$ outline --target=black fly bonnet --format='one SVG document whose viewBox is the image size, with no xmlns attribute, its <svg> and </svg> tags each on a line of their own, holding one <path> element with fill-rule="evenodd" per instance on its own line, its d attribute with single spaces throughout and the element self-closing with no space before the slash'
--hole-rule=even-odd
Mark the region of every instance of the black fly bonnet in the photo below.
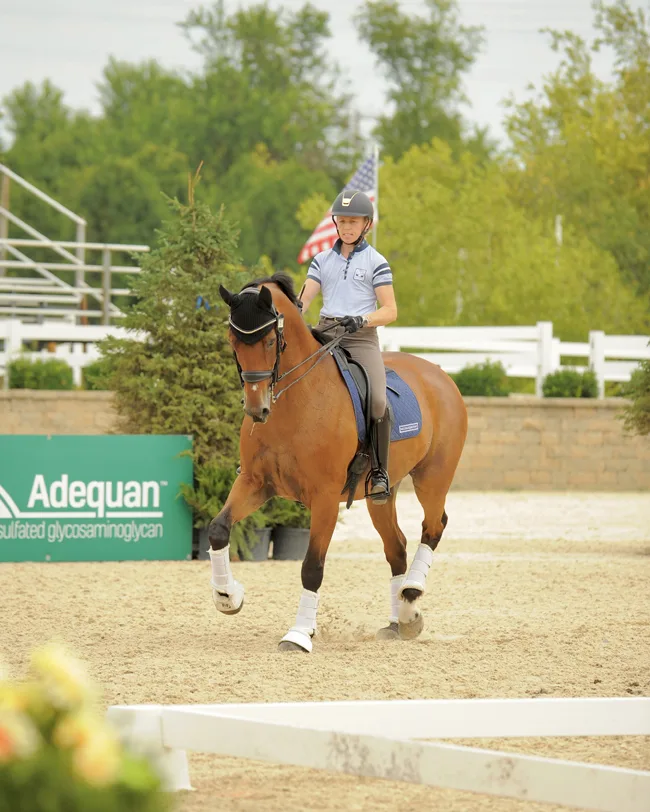
<svg viewBox="0 0 650 812">
<path fill-rule="evenodd" d="M 222 297 L 230 306 L 229 324 L 236 338 L 249 345 L 257 343 L 272 330 L 276 330 L 276 357 L 273 369 L 266 371 L 243 371 L 235 354 L 237 365 L 242 383 L 256 383 L 271 378 L 271 390 L 278 381 L 280 358 L 286 344 L 284 336 L 284 316 L 278 312 L 273 302 L 270 289 L 263 287 L 247 287 L 238 294 L 231 295 L 224 289 L 220 288 Z"/>
<path fill-rule="evenodd" d="M 277 325 L 281 317 L 274 305 L 268 289 L 264 288 L 248 287 L 233 297 L 229 319 L 229 323 L 236 337 L 246 344 L 254 344 L 260 340 Z"/>
<path fill-rule="evenodd" d="M 242 384 L 249 383 L 253 384 L 270 379 L 271 398 L 273 403 L 286 391 L 297 383 L 327 356 L 331 348 L 339 343 L 342 335 L 322 346 L 282 374 L 279 374 L 281 356 L 286 347 L 286 341 L 284 335 L 284 315 L 278 312 L 273 302 L 271 291 L 260 282 L 250 284 L 237 294 L 232 294 L 221 284 L 219 288 L 221 298 L 230 306 L 229 324 L 233 335 L 245 344 L 252 345 L 258 342 L 272 330 L 276 333 L 276 354 L 274 366 L 271 370 L 257 371 L 243 371 L 235 352 L 235 359 Z M 289 278 L 282 274 L 278 274 L 265 281 L 276 283 L 293 304 L 301 310 L 301 304 L 296 298 Z M 315 362 L 305 372 L 279 391 L 274 393 L 275 386 L 283 379 L 314 358 Z"/>
</svg>

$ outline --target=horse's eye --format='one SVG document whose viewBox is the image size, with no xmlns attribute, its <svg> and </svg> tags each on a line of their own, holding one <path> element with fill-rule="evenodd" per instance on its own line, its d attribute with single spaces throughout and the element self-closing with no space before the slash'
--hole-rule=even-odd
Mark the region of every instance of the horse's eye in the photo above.
<svg viewBox="0 0 650 812">
<path fill-rule="evenodd" d="M 271 338 L 267 343 L 267 345 L 269 348 L 274 346 L 276 342 L 274 338 Z"/>
</svg>

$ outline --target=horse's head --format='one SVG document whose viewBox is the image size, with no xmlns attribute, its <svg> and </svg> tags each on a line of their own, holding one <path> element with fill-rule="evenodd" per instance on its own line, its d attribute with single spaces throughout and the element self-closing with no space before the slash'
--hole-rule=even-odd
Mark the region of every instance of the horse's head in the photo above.
<svg viewBox="0 0 650 812">
<path fill-rule="evenodd" d="M 265 286 L 257 287 L 253 283 L 238 293 L 232 293 L 220 285 L 220 295 L 230 308 L 229 322 L 230 326 L 229 340 L 234 351 L 244 390 L 244 410 L 256 422 L 266 422 L 270 413 L 274 386 L 278 379 L 281 352 L 285 349 L 284 328 L 284 315 L 278 312 L 273 302 L 271 290 Z"/>
</svg>

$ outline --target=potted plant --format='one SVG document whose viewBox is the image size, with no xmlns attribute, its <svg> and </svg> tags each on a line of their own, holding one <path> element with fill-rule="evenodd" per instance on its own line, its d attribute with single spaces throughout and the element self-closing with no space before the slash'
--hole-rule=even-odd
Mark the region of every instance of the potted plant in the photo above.
<svg viewBox="0 0 650 812">
<path fill-rule="evenodd" d="M 305 557 L 309 543 L 311 514 L 302 504 L 274 496 L 260 511 L 264 518 L 265 523 L 271 528 L 272 556 L 274 560 L 301 560 Z"/>
</svg>

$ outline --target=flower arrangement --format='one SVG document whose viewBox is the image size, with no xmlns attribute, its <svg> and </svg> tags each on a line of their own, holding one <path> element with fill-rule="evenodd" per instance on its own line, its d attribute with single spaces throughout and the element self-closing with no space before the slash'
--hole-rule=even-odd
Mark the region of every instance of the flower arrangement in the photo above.
<svg viewBox="0 0 650 812">
<path fill-rule="evenodd" d="M 160 777 L 144 755 L 131 753 L 121 745 L 116 735 L 96 709 L 97 695 L 82 664 L 57 645 L 52 644 L 33 652 L 29 678 L 20 682 L 10 680 L 0 672 L 0 809 L 18 812 L 157 812 L 169 809 L 168 797 L 163 794 Z"/>
</svg>

